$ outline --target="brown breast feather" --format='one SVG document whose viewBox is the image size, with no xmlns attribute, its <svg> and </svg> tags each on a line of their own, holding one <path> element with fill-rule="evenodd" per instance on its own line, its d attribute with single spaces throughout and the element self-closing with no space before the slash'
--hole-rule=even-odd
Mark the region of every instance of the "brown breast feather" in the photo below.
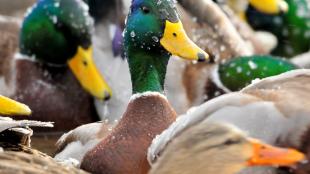
<svg viewBox="0 0 310 174">
<path fill-rule="evenodd" d="M 145 97 L 140 97 L 130 102 L 127 109 L 119 123 L 110 135 L 100 143 L 93 149 L 87 153 L 82 162 L 81 168 L 93 173 L 118 174 L 142 174 L 147 173 L 150 167 L 146 158 L 148 148 L 153 138 L 167 128 L 176 118 L 176 114 L 168 102 L 168 101 L 159 96 L 143 96 Z"/>
</svg>

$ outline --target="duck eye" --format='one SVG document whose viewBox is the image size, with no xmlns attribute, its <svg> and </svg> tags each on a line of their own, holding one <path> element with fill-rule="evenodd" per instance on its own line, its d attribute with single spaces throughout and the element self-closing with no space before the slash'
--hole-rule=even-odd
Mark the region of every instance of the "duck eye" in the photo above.
<svg viewBox="0 0 310 174">
<path fill-rule="evenodd" d="M 148 7 L 144 6 L 142 6 L 141 9 L 144 14 L 148 14 L 150 11 L 150 9 Z"/>
<path fill-rule="evenodd" d="M 229 139 L 230 140 L 226 140 L 224 143 L 224 145 L 231 145 L 240 143 L 240 141 L 239 140 Z"/>
</svg>

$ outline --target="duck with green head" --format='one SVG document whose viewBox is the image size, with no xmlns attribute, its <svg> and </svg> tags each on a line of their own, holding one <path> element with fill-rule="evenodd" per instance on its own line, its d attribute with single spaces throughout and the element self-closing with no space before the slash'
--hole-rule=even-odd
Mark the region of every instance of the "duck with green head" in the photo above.
<svg viewBox="0 0 310 174">
<path fill-rule="evenodd" d="M 218 50 L 220 54 L 216 53 L 215 57 L 221 57 L 221 60 L 217 59 L 213 65 L 207 64 L 195 64 L 185 65 L 181 62 L 179 66 L 170 66 L 170 67 L 181 71 L 179 77 L 174 76 L 170 77 L 168 72 L 167 77 L 170 81 L 174 81 L 174 84 L 179 84 L 180 87 L 176 88 L 169 88 L 170 86 L 166 84 L 166 89 L 168 89 L 167 95 L 173 105 L 179 114 L 185 113 L 190 107 L 199 105 L 205 101 L 213 98 L 228 91 L 234 91 L 243 88 L 253 80 L 278 74 L 295 68 L 295 65 L 272 56 L 266 55 L 254 55 L 243 57 L 230 57 L 229 65 L 236 65 L 234 69 L 234 76 L 226 77 L 224 83 L 222 76 L 224 76 L 231 73 L 230 70 L 234 68 L 225 67 L 228 56 L 224 53 L 230 51 L 223 46 L 219 45 Z M 255 0 L 226 0 L 218 1 L 215 2 L 219 4 L 223 3 L 232 6 L 238 6 L 244 4 L 242 8 L 239 8 L 239 11 L 244 13 L 250 4 L 261 10 L 262 12 L 267 14 L 272 13 L 285 13 L 287 5 L 284 0 L 269 0 L 265 1 Z M 259 40 L 262 40 L 267 43 L 263 49 L 268 48 L 267 53 L 276 43 L 271 42 L 265 37 L 259 37 Z M 207 36 L 205 35 L 198 38 L 203 47 L 205 43 L 202 38 Z M 253 65 L 253 69 L 249 66 L 248 61 Z M 238 9 L 234 10 L 238 13 Z M 198 26 L 198 30 L 202 30 Z M 230 88 L 234 85 L 234 89 Z M 264 72 L 260 73 L 261 69 Z"/>
<path fill-rule="evenodd" d="M 215 77 L 217 85 L 223 87 L 226 92 L 231 91 L 238 91 L 251 84 L 253 80 L 260 79 L 277 75 L 281 74 L 285 72 L 293 70 L 298 69 L 298 66 L 297 66 L 283 58 L 275 57 L 267 55 L 257 55 L 253 56 L 238 57 L 226 62 L 218 65 L 215 72 L 217 77 Z"/>
<path fill-rule="evenodd" d="M 284 58 L 267 55 L 254 55 L 248 56 L 235 57 L 229 60 L 224 60 L 217 63 L 206 65 L 202 64 L 198 65 L 193 64 L 186 67 L 183 73 L 182 81 L 178 82 L 179 84 L 184 85 L 185 91 L 186 100 L 181 100 L 181 105 L 183 110 L 184 111 L 180 113 L 185 113 L 189 109 L 194 106 L 198 106 L 206 101 L 214 98 L 220 95 L 231 92 L 238 91 L 242 89 L 256 80 L 278 75 L 292 70 L 299 69 L 300 67 L 289 61 Z"/>
<path fill-rule="evenodd" d="M 270 32 L 276 36 L 278 40 L 278 44 L 276 48 L 272 52 L 273 55 L 282 56 L 290 58 L 308 51 L 310 50 L 310 4 L 309 0 L 285 0 L 288 5 L 288 12 L 283 14 L 264 14 L 252 7 L 251 7 L 246 11 L 246 15 L 248 19 L 249 24 L 256 30 L 261 30 Z"/>
<path fill-rule="evenodd" d="M 71 129 L 79 125 L 89 122 L 95 121 L 97 116 L 93 106 L 92 99 L 84 90 L 93 96 L 102 100 L 106 100 L 110 98 L 111 94 L 111 90 L 106 83 L 98 71 L 94 63 L 92 56 L 92 42 L 91 38 L 93 27 L 93 22 L 88 13 L 87 5 L 81 0 L 39 0 L 32 8 L 26 16 L 23 22 L 20 33 L 20 52 L 24 57 L 16 59 L 14 67 L 16 70 L 15 81 L 15 92 L 12 96 L 30 105 L 33 109 L 32 119 L 54 121 L 56 122 L 55 131 L 61 131 Z M 25 56 L 29 57 L 33 57 L 35 61 L 31 61 L 31 59 L 24 59 Z"/>
<path fill-rule="evenodd" d="M 172 54 L 191 60 L 198 60 L 203 61 L 208 59 L 208 54 L 195 45 L 186 35 L 176 9 L 174 1 L 168 0 L 133 0 L 128 17 L 124 34 L 125 55 L 129 64 L 133 90 L 132 91 L 133 95 L 126 110 L 118 124 L 113 130 L 110 135 L 103 140 L 94 148 L 87 153 L 83 159 L 81 167 L 87 171 L 94 173 L 147 173 L 149 166 L 146 157 L 148 147 L 154 137 L 165 129 L 175 120 L 176 114 L 163 94 L 164 94 L 164 83 L 167 66 L 169 59 Z"/>
<path fill-rule="evenodd" d="M 256 80 L 278 75 L 292 70 L 299 69 L 298 66 L 285 59 L 280 57 L 276 57 L 268 55 L 255 55 L 251 56 L 246 56 L 236 57 L 228 61 L 217 64 L 210 65 L 206 68 L 209 70 L 207 74 L 201 77 L 193 76 L 193 78 L 186 81 L 188 83 L 185 83 L 189 100 L 190 106 L 184 107 L 187 111 L 191 107 L 199 105 L 222 94 L 238 91 L 244 88 L 249 85 Z M 192 70 L 185 71 L 185 76 L 188 77 L 191 73 Z M 196 94 L 192 97 L 190 97 L 190 94 Z M 205 83 L 201 85 L 204 81 Z"/>
</svg>

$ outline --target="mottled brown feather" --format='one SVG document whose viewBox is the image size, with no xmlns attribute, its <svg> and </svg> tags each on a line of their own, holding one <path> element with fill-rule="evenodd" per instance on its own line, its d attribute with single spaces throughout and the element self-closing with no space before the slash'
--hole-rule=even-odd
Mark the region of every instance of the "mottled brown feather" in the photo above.
<svg viewBox="0 0 310 174">
<path fill-rule="evenodd" d="M 119 123 L 110 135 L 96 146 L 96 147 L 87 153 L 82 162 L 81 168 L 92 173 L 119 174 L 143 174 L 147 173 L 150 167 L 146 158 L 148 148 L 153 138 L 164 130 L 175 120 L 176 114 L 166 99 L 159 96 L 155 96 L 146 96 L 140 97 L 130 102 L 127 109 Z"/>
<path fill-rule="evenodd" d="M 16 89 L 15 93 L 10 97 L 28 105 L 32 110 L 32 115 L 27 119 L 35 120 L 55 122 L 55 127 L 52 129 L 41 129 L 36 131 L 45 131 L 64 132 L 75 128 L 83 124 L 89 123 L 99 120 L 93 104 L 93 99 L 88 93 L 84 91 L 71 72 L 67 67 L 53 67 L 53 68 L 44 66 L 39 63 L 28 60 L 16 60 L 15 70 L 16 68 L 16 79 L 15 83 Z M 14 118 L 19 119 L 19 116 Z"/>
</svg>

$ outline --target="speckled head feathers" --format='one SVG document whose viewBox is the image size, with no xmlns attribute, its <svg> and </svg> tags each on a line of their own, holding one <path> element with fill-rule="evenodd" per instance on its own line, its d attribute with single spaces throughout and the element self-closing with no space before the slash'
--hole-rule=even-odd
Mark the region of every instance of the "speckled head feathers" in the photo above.
<svg viewBox="0 0 310 174">
<path fill-rule="evenodd" d="M 93 28 L 93 21 L 88 12 L 88 6 L 81 0 L 39 0 L 28 12 L 23 22 L 20 34 L 20 52 L 29 56 L 34 56 L 38 59 L 51 64 L 65 64 L 68 59 L 72 58 L 77 51 L 79 45 L 87 49 L 91 44 L 91 36 Z"/>
</svg>

